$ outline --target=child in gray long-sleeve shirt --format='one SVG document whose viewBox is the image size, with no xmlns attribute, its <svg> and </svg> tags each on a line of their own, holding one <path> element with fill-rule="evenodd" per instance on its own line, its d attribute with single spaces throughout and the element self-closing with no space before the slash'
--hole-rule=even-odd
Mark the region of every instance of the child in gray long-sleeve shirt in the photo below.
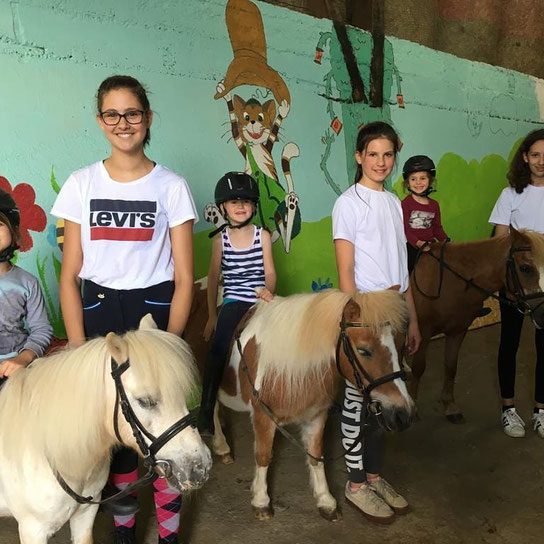
<svg viewBox="0 0 544 544">
<path fill-rule="evenodd" d="M 39 283 L 34 276 L 11 263 L 15 251 L 18 247 L 20 215 L 15 203 L 9 194 L 0 189 L 0 378 L 8 377 L 21 368 L 28 366 L 35 358 L 43 355 L 50 342 L 52 335 L 52 328 L 48 320 L 43 297 Z"/>
</svg>

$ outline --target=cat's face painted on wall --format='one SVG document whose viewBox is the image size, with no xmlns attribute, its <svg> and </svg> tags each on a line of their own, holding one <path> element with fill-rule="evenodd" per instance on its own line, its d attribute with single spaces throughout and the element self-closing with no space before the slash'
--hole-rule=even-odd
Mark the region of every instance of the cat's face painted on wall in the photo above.
<svg viewBox="0 0 544 544">
<path fill-rule="evenodd" d="M 274 100 L 270 100 L 262 104 L 255 99 L 249 99 L 247 102 L 237 95 L 234 95 L 233 100 L 234 110 L 237 117 L 239 127 L 239 131 L 244 141 L 252 145 L 266 143 L 275 120 L 276 114 L 276 108 Z"/>
</svg>

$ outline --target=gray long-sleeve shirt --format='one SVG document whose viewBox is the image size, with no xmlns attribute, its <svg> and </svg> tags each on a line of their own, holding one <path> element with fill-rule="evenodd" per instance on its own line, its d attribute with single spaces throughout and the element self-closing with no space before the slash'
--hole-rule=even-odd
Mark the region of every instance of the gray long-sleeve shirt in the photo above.
<svg viewBox="0 0 544 544">
<path fill-rule="evenodd" d="M 19 267 L 15 266 L 8 272 L 0 276 L 0 361 L 16 355 L 22 350 L 27 349 L 34 351 L 38 356 L 42 356 L 45 350 L 49 345 L 52 335 L 52 329 L 47 316 L 43 295 L 38 280 L 32 275 Z"/>
</svg>

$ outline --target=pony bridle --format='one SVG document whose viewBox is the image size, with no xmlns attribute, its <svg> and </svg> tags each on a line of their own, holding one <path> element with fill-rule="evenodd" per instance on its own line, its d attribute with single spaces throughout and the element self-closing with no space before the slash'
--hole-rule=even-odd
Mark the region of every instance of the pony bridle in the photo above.
<svg viewBox="0 0 544 544">
<path fill-rule="evenodd" d="M 120 365 L 111 357 L 111 375 L 114 381 L 116 389 L 116 399 L 113 420 L 114 430 L 117 438 L 121 444 L 125 445 L 120 435 L 118 423 L 119 405 L 126 421 L 130 425 L 134 437 L 144 459 L 144 466 L 153 471 L 159 478 L 167 478 L 171 476 L 172 472 L 170 461 L 163 459 L 157 459 L 156 455 L 159 450 L 176 435 L 188 427 L 196 428 L 196 421 L 193 415 L 189 413 L 172 425 L 158 437 L 151 434 L 138 419 L 130 403 L 121 378 L 122 374 L 130 367 L 129 359 Z M 151 440 L 148 446 L 144 436 Z"/>
<path fill-rule="evenodd" d="M 535 322 L 534 313 L 544 302 L 544 292 L 540 291 L 532 294 L 526 294 L 519 277 L 514 256 L 515 252 L 522 252 L 531 251 L 531 246 L 519 246 L 510 249 L 506 267 L 506 288 L 514 295 L 518 310 L 525 315 L 529 315 L 533 323 L 538 328 L 542 328 Z M 536 304 L 535 306 L 531 306 L 528 302 L 535 299 L 541 299 L 540 303 Z"/>
<path fill-rule="evenodd" d="M 370 328 L 370 325 L 363 322 L 343 321 L 340 322 L 340 332 L 337 343 L 336 350 L 336 364 L 338 372 L 343 378 L 351 382 L 344 373 L 341 368 L 340 361 L 340 350 L 342 347 L 352 369 L 355 381 L 355 386 L 363 396 L 363 406 L 362 411 L 361 424 L 364 425 L 367 412 L 373 414 L 377 419 L 380 425 L 387 430 L 392 430 L 384 419 L 381 407 L 381 403 L 377 400 L 371 398 L 371 394 L 374 389 L 384 384 L 399 378 L 406 382 L 406 372 L 402 369 L 374 379 L 363 366 L 360 362 L 353 348 L 348 334 L 346 329 L 355 327 Z M 390 325 L 386 321 L 383 326 Z M 365 385 L 364 380 L 368 383 Z"/>
<path fill-rule="evenodd" d="M 56 479 L 64 491 L 80 504 L 101 504 L 117 500 L 128 495 L 137 489 L 159 478 L 169 478 L 172 474 L 172 467 L 169 460 L 157 458 L 156 455 L 159 450 L 176 435 L 188 427 L 196 428 L 196 422 L 194 416 L 189 413 L 172 425 L 158 437 L 151 434 L 138 419 L 131 405 L 122 382 L 121 376 L 131 366 L 128 359 L 120 365 L 111 357 L 111 375 L 115 383 L 116 395 L 113 422 L 115 434 L 120 443 L 125 445 L 120 435 L 118 422 L 119 414 L 119 405 L 126 422 L 130 425 L 134 437 L 144 459 L 144 466 L 148 469 L 146 474 L 135 482 L 127 486 L 121 491 L 105 499 L 98 501 L 93 500 L 93 497 L 85 497 L 76 493 L 67 483 L 58 471 L 54 471 Z M 144 437 L 150 441 L 149 446 Z"/>
</svg>

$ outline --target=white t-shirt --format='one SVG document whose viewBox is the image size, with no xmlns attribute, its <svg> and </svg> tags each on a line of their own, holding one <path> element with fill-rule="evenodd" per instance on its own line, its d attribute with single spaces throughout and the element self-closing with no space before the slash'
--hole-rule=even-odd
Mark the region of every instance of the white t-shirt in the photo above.
<svg viewBox="0 0 544 544">
<path fill-rule="evenodd" d="M 169 229 L 190 220 L 198 219 L 193 199 L 185 179 L 164 167 L 157 164 L 150 173 L 137 180 L 123 183 L 112 180 L 101 161 L 73 173 L 64 184 L 50 214 L 81 225 L 81 241 L 83 253 L 83 263 L 79 277 L 112 289 L 130 289 L 143 288 L 173 279 L 174 271 Z"/>
<path fill-rule="evenodd" d="M 508 226 L 511 225 L 516 229 L 528 229 L 544 233 L 544 187 L 529 185 L 519 195 L 513 187 L 507 187 L 501 193 L 493 209 L 489 219 L 489 223 Z"/>
<path fill-rule="evenodd" d="M 333 238 L 346 240 L 354 244 L 355 272 L 355 284 L 357 289 L 364 292 L 385 289 L 398 284 L 402 293 L 408 289 L 407 251 L 401 204 L 397 196 L 387 191 L 376 191 L 357 184 L 347 189 L 336 201 L 332 212 Z"/>
</svg>

